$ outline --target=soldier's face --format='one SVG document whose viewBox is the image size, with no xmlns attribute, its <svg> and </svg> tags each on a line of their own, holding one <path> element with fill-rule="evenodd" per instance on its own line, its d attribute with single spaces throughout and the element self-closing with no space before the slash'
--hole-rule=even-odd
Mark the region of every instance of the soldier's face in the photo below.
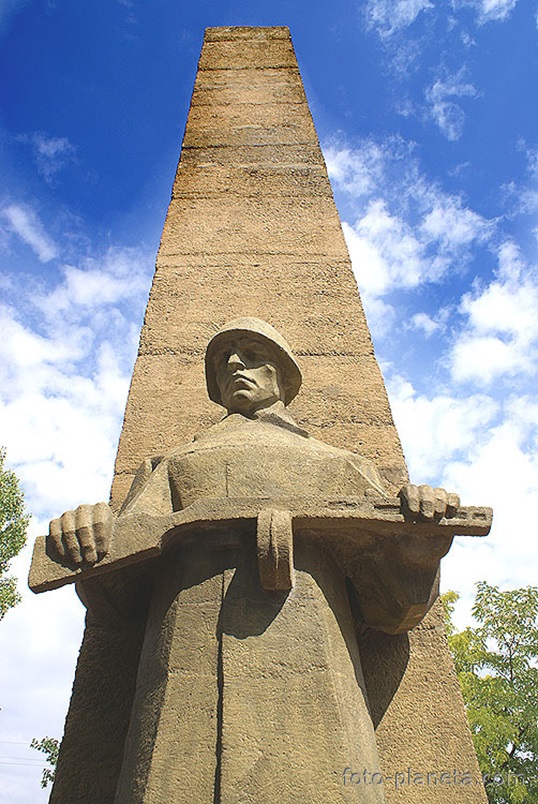
<svg viewBox="0 0 538 804">
<path fill-rule="evenodd" d="M 282 398 L 280 376 L 280 370 L 269 347 L 261 340 L 246 335 L 234 337 L 223 346 L 215 356 L 214 363 L 217 381 L 223 404 L 229 413 L 238 412 L 248 416 L 259 410 L 270 406 Z"/>
</svg>

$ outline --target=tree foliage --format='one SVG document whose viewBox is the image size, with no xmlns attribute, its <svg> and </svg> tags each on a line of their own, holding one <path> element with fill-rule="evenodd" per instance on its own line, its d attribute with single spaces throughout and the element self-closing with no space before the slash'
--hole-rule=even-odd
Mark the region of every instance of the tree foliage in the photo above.
<svg viewBox="0 0 538 804">
<path fill-rule="evenodd" d="M 45 767 L 42 774 L 41 787 L 45 788 L 54 782 L 56 765 L 57 765 L 60 743 L 56 738 L 46 737 L 39 740 L 33 738 L 29 746 L 46 754 L 46 760 L 50 767 Z"/>
<path fill-rule="evenodd" d="M 443 596 L 448 632 L 448 637 L 465 703 L 480 767 L 485 779 L 489 801 L 495 804 L 515 804 L 538 801 L 538 587 L 529 587 L 504 591 L 480 581 L 472 613 L 478 625 L 457 632 L 450 618 L 459 595 L 451 591 Z"/>
<path fill-rule="evenodd" d="M 29 518 L 25 511 L 23 494 L 19 486 L 19 481 L 14 473 L 5 467 L 5 449 L 0 447 L 0 619 L 2 619 L 6 612 L 19 601 L 20 597 L 17 592 L 15 578 L 7 574 L 11 559 L 16 556 L 25 544 Z"/>
</svg>

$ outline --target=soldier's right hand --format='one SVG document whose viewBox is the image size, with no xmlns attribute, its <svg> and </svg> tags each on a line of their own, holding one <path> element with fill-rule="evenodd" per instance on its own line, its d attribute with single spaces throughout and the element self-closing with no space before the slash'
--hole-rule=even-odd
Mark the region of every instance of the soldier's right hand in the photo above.
<svg viewBox="0 0 538 804">
<path fill-rule="evenodd" d="M 95 564 L 108 552 L 113 524 L 113 514 L 108 504 L 103 502 L 92 505 L 81 505 L 75 510 L 65 512 L 62 516 L 51 521 L 49 527 L 48 546 L 51 550 L 60 560 L 79 565 L 84 563 Z"/>
</svg>

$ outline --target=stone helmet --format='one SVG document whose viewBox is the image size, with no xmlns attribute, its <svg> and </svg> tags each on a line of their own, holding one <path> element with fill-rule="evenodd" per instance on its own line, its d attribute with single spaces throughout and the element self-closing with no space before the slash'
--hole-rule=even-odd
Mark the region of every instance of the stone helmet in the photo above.
<svg viewBox="0 0 538 804">
<path fill-rule="evenodd" d="M 250 317 L 241 317 L 233 320 L 225 324 L 213 337 L 209 342 L 206 350 L 205 363 L 206 382 L 209 398 L 218 404 L 222 405 L 221 394 L 217 383 L 214 365 L 214 359 L 219 347 L 224 346 L 226 342 L 239 335 L 251 335 L 254 340 L 259 340 L 269 347 L 280 370 L 281 376 L 283 399 L 285 405 L 289 404 L 298 392 L 302 381 L 302 375 L 298 365 L 287 342 L 273 326 L 259 319 Z"/>
</svg>

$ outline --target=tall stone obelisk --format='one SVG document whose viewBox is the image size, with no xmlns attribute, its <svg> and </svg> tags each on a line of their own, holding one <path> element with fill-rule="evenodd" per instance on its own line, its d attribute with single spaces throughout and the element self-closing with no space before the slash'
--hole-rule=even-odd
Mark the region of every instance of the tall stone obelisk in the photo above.
<svg viewBox="0 0 538 804">
<path fill-rule="evenodd" d="M 163 455 L 221 417 L 205 393 L 203 362 L 204 345 L 225 321 L 247 314 L 271 322 L 290 341 L 304 374 L 304 390 L 290 408 L 299 424 L 323 441 L 361 454 L 376 464 L 390 492 L 396 492 L 407 478 L 406 467 L 351 267 L 319 144 L 308 107 L 288 29 L 280 28 L 212 28 L 206 32 L 180 159 L 160 248 L 121 434 L 111 504 L 118 510 L 140 463 L 149 456 Z M 440 612 L 435 608 L 415 631 L 398 637 L 367 631 L 360 638 L 360 650 L 383 773 L 387 802 L 398 801 L 404 791 L 409 802 L 485 802 L 461 697 L 447 647 Z M 133 697 L 143 626 L 104 625 L 89 618 L 80 657 L 52 801 L 63 804 L 113 804 Z M 473 785 L 433 781 L 443 772 L 473 775 Z"/>
</svg>

